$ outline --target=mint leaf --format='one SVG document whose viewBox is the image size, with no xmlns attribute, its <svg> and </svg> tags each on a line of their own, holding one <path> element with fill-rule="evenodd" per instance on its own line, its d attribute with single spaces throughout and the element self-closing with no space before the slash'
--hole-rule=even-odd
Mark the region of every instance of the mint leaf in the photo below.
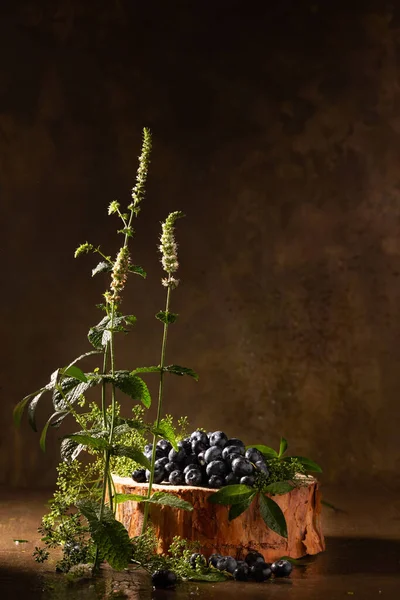
<svg viewBox="0 0 400 600">
<path fill-rule="evenodd" d="M 171 365 L 164 367 L 164 371 L 170 373 L 180 376 L 188 375 L 189 376 L 193 378 L 197 381 L 198 381 L 198 376 L 192 369 L 184 367 L 177 365 Z"/>
<path fill-rule="evenodd" d="M 287 528 L 285 518 L 282 511 L 276 502 L 264 494 L 260 493 L 259 496 L 259 503 L 260 513 L 264 521 L 268 528 L 272 530 L 282 537 L 287 538 Z"/>
<path fill-rule="evenodd" d="M 164 492 L 155 492 L 152 496 L 147 502 L 157 504 L 168 506 L 185 510 L 192 511 L 194 507 L 190 503 L 179 498 L 176 495 Z"/>
<path fill-rule="evenodd" d="M 263 445 L 250 445 L 252 446 L 247 446 L 246 449 L 250 448 L 254 448 L 258 450 L 263 454 L 265 458 L 270 459 L 274 458 L 278 458 L 278 454 L 273 448 Z"/>
<path fill-rule="evenodd" d="M 293 490 L 295 486 L 292 485 L 288 482 L 277 482 L 269 484 L 263 488 L 263 491 L 272 495 L 280 495 L 285 494 Z"/>
<path fill-rule="evenodd" d="M 177 319 L 179 315 L 175 313 L 163 311 L 159 311 L 155 316 L 159 320 L 165 324 L 170 324 L 174 323 Z"/>
<path fill-rule="evenodd" d="M 252 495 L 251 495 L 245 500 L 236 504 L 234 504 L 230 507 L 229 511 L 228 520 L 231 521 L 238 517 L 239 516 L 248 509 L 253 501 L 253 500 L 257 493 L 255 490 Z"/>
<path fill-rule="evenodd" d="M 209 495 L 208 501 L 215 504 L 230 505 L 241 503 L 246 500 L 251 496 L 254 495 L 254 489 L 249 486 L 241 484 L 236 484 L 234 485 L 230 485 L 222 488 L 210 496 Z"/>
<path fill-rule="evenodd" d="M 287 440 L 283 437 L 281 437 L 280 443 L 279 454 L 279 458 L 281 458 L 286 451 L 288 446 L 288 444 Z"/>
</svg>

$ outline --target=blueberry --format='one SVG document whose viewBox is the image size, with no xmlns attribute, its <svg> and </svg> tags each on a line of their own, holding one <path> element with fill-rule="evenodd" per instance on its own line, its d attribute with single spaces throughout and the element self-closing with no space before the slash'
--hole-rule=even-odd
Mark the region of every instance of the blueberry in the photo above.
<svg viewBox="0 0 400 600">
<path fill-rule="evenodd" d="M 190 440 L 182 440 L 177 443 L 178 448 L 182 448 L 185 452 L 186 454 L 190 454 L 192 450 Z"/>
<path fill-rule="evenodd" d="M 151 461 L 152 459 L 152 448 L 146 450 L 147 445 L 143 453 L 146 457 L 147 459 Z M 161 449 L 157 448 L 156 449 L 156 455 L 155 453 L 156 459 L 164 458 L 163 457 L 165 456 L 163 451 Z"/>
<path fill-rule="evenodd" d="M 287 560 L 280 560 L 273 563 L 272 562 L 271 569 L 272 573 L 274 573 L 275 577 L 284 577 L 289 576 L 292 570 L 292 564 Z"/>
<path fill-rule="evenodd" d="M 165 465 L 169 463 L 169 461 L 168 457 L 162 457 L 164 458 L 160 458 L 155 461 L 155 468 L 157 471 L 160 467 L 165 468 Z"/>
<path fill-rule="evenodd" d="M 208 436 L 209 440 L 210 446 L 218 446 L 222 448 L 225 446 L 228 439 L 225 433 L 221 431 L 217 431 Z"/>
<path fill-rule="evenodd" d="M 223 450 L 222 455 L 222 456 L 225 460 L 229 454 L 234 452 L 244 456 L 244 447 L 231 445 L 226 445 Z"/>
<path fill-rule="evenodd" d="M 200 452 L 197 456 L 197 458 L 199 465 L 204 466 L 206 463 L 205 458 L 205 454 L 204 452 Z"/>
<path fill-rule="evenodd" d="M 212 488 L 220 488 L 224 486 L 224 482 L 225 483 L 223 478 L 217 475 L 211 475 L 208 481 L 208 485 Z"/>
<path fill-rule="evenodd" d="M 231 438 L 227 440 L 227 446 L 230 445 L 238 446 L 243 448 L 243 453 L 244 455 L 245 445 L 240 439 L 236 438 Z"/>
<path fill-rule="evenodd" d="M 239 482 L 239 478 L 235 475 L 233 473 L 229 473 L 225 478 L 225 485 L 229 485 L 238 484 Z"/>
<path fill-rule="evenodd" d="M 169 462 L 164 466 L 165 471 L 168 475 L 172 472 L 176 470 L 181 470 L 181 465 L 176 462 Z"/>
<path fill-rule="evenodd" d="M 189 562 L 192 568 L 196 569 L 197 564 L 195 563 L 200 563 L 201 566 L 207 566 L 207 561 L 206 557 L 202 554 L 198 553 L 195 553 L 190 556 Z"/>
<path fill-rule="evenodd" d="M 153 445 L 154 444 L 150 443 L 144 446 L 144 450 L 145 454 L 146 452 L 150 452 L 152 451 Z"/>
<path fill-rule="evenodd" d="M 193 463 L 189 464 L 183 469 L 183 474 L 186 475 L 186 473 L 190 470 L 194 470 L 192 469 L 199 470 L 199 466 L 197 464 Z"/>
<path fill-rule="evenodd" d="M 202 481 L 202 474 L 200 470 L 194 468 L 190 470 L 185 474 L 185 481 L 187 485 L 196 486 L 197 486 L 201 485 Z"/>
<path fill-rule="evenodd" d="M 254 470 L 252 463 L 248 460 L 244 458 L 235 458 L 232 463 L 232 470 L 234 474 L 240 477 L 243 477 L 247 475 L 251 475 Z"/>
<path fill-rule="evenodd" d="M 238 565 L 233 574 L 234 579 L 238 581 L 247 581 L 249 577 L 249 568 L 247 564 L 245 563 L 239 564 L 238 562 Z"/>
<path fill-rule="evenodd" d="M 265 581 L 271 577 L 272 572 L 271 567 L 268 563 L 262 562 L 256 562 L 250 569 L 251 578 L 258 582 Z"/>
<path fill-rule="evenodd" d="M 254 476 L 250 475 L 246 476 L 241 477 L 240 481 L 240 485 L 241 484 L 247 485 L 253 487 L 255 482 L 255 480 Z"/>
<path fill-rule="evenodd" d="M 206 433 L 202 431 L 196 430 L 198 431 L 193 432 L 190 437 L 190 440 L 193 446 L 193 441 L 201 441 L 207 448 L 209 445 L 209 441 Z"/>
<path fill-rule="evenodd" d="M 246 555 L 245 560 L 246 564 L 247 563 L 249 567 L 253 566 L 256 562 L 265 562 L 264 556 L 260 553 L 256 551 L 251 551 Z"/>
<path fill-rule="evenodd" d="M 192 453 L 186 456 L 183 462 L 184 466 L 191 465 L 189 464 L 198 465 L 199 463 L 198 458 L 196 454 Z"/>
<path fill-rule="evenodd" d="M 267 466 L 264 461 L 257 461 L 255 464 L 256 468 L 260 471 L 264 473 L 267 477 L 269 476 L 269 472 Z"/>
<path fill-rule="evenodd" d="M 186 452 L 183 448 L 179 448 L 178 452 L 177 450 L 171 449 L 168 455 L 169 461 L 171 462 L 175 462 L 179 463 L 183 462 L 186 456 Z"/>
<path fill-rule="evenodd" d="M 166 474 L 164 468 L 160 466 L 160 469 L 155 470 L 154 473 L 153 483 L 157 484 L 161 483 L 164 479 Z M 146 469 L 146 481 L 149 482 L 150 480 L 150 471 Z"/>
<path fill-rule="evenodd" d="M 227 472 L 227 468 L 224 462 L 220 460 L 215 460 L 208 464 L 206 468 L 206 472 L 208 477 L 211 477 L 211 475 L 225 476 Z"/>
<path fill-rule="evenodd" d="M 208 565 L 211 566 L 216 567 L 218 560 L 223 557 L 220 555 L 221 554 L 215 553 L 211 555 L 208 560 Z"/>
<path fill-rule="evenodd" d="M 157 570 L 152 575 L 152 583 L 155 588 L 167 588 L 175 586 L 177 579 L 176 575 L 172 571 L 166 570 Z"/>
<path fill-rule="evenodd" d="M 214 445 L 205 451 L 204 456 L 205 462 L 208 464 L 214 460 L 221 460 L 222 458 L 222 450 L 223 449 L 218 446 Z"/>
<path fill-rule="evenodd" d="M 264 461 L 264 458 L 262 454 L 258 449 L 252 447 L 247 449 L 245 453 L 245 457 L 252 462 L 255 463 L 258 461 Z"/>
<path fill-rule="evenodd" d="M 222 556 L 218 561 L 216 566 L 218 570 L 222 571 L 226 571 L 232 574 L 236 570 L 237 566 L 237 561 L 231 556 Z"/>
<path fill-rule="evenodd" d="M 135 482 L 142 483 L 146 482 L 146 470 L 144 469 L 136 469 L 132 474 L 132 478 Z"/>
<path fill-rule="evenodd" d="M 196 454 L 197 455 L 202 452 L 204 452 L 208 449 L 208 445 L 207 445 L 203 442 L 200 440 L 193 440 L 192 443 L 192 452 Z"/>
<path fill-rule="evenodd" d="M 172 485 L 182 485 L 184 482 L 184 477 L 183 473 L 179 470 L 174 470 L 176 471 L 172 471 L 169 475 L 168 480 Z"/>
<path fill-rule="evenodd" d="M 168 441 L 164 439 L 160 439 L 157 443 L 156 445 L 158 449 L 162 450 L 165 456 L 168 454 L 172 447 L 171 443 Z"/>
<path fill-rule="evenodd" d="M 243 455 L 240 454 L 236 452 L 230 452 L 225 459 L 225 462 L 230 466 L 231 466 L 234 459 L 239 458 L 243 458 Z"/>
</svg>

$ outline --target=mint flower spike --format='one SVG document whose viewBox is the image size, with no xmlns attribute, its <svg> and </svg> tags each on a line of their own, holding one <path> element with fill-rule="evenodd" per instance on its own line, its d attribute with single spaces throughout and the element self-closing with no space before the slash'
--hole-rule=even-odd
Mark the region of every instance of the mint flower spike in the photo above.
<svg viewBox="0 0 400 600">
<path fill-rule="evenodd" d="M 87 253 L 88 253 L 94 249 L 94 246 L 91 244 L 87 242 L 83 243 L 85 244 L 82 244 L 75 250 L 74 257 L 77 258 L 81 255 Z"/>
<path fill-rule="evenodd" d="M 176 220 L 185 216 L 182 212 L 176 211 L 169 214 L 166 220 L 162 224 L 162 233 L 160 239 L 160 244 L 159 249 L 162 255 L 161 261 L 163 268 L 169 276 L 166 278 L 162 279 L 162 283 L 165 287 L 176 288 L 180 281 L 171 275 L 176 272 L 179 266 L 177 255 L 177 244 L 174 235 L 174 228 Z"/>
<path fill-rule="evenodd" d="M 112 272 L 112 278 L 110 286 L 111 291 L 107 291 L 104 295 L 106 300 L 110 305 L 111 303 L 118 304 L 121 300 L 121 293 L 125 286 L 127 280 L 130 262 L 130 258 L 129 251 L 127 246 L 123 246 L 119 251 L 114 264 Z"/>
<path fill-rule="evenodd" d="M 150 130 L 147 128 L 143 128 L 143 137 L 142 150 L 139 159 L 139 165 L 136 177 L 136 184 L 132 190 L 132 196 L 133 202 L 128 207 L 128 209 L 133 211 L 137 216 L 140 210 L 139 205 L 145 194 L 145 186 L 147 178 L 149 163 L 150 165 L 150 157 L 152 145 L 152 139 Z"/>
<path fill-rule="evenodd" d="M 117 200 L 113 200 L 109 205 L 108 210 L 108 215 L 110 215 L 118 212 L 120 205 L 118 201 Z"/>
</svg>

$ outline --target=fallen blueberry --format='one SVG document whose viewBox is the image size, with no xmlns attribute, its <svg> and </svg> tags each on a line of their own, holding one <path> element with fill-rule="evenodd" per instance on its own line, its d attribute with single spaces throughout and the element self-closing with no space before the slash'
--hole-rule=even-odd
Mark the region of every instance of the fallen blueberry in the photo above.
<svg viewBox="0 0 400 600">
<path fill-rule="evenodd" d="M 157 570 L 152 575 L 152 583 L 155 588 L 167 588 L 175 586 L 177 579 L 176 575 L 172 571 L 166 570 Z"/>
<path fill-rule="evenodd" d="M 132 474 L 132 479 L 137 482 L 140 483 L 145 483 L 146 481 L 146 470 L 144 469 L 136 469 Z"/>
<path fill-rule="evenodd" d="M 272 573 L 274 573 L 275 577 L 284 577 L 289 576 L 292 570 L 292 564 L 287 560 L 282 559 L 273 563 L 272 562 L 271 569 Z"/>
</svg>

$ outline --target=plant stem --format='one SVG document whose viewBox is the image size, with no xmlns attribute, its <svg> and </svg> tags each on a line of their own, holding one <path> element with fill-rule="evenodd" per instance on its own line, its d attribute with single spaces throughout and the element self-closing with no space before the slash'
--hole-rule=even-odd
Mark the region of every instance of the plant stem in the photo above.
<svg viewBox="0 0 400 600">
<path fill-rule="evenodd" d="M 160 375 L 158 399 L 157 414 L 155 428 L 157 430 L 160 424 L 162 407 L 164 377 L 164 371 L 166 351 L 168 328 L 168 320 L 166 319 L 163 330 L 160 365 Z M 156 451 L 157 433 L 153 433 L 153 443 L 150 474 L 147 498 L 151 498 L 151 493 L 154 480 L 154 471 L 156 456 Z M 149 507 L 149 503 L 145 503 L 144 508 L 144 514 L 142 528 L 142 535 L 145 531 L 147 526 Z M 167 316 L 169 311 L 171 289 L 168 285 L 167 290 L 165 312 Z"/>
</svg>

